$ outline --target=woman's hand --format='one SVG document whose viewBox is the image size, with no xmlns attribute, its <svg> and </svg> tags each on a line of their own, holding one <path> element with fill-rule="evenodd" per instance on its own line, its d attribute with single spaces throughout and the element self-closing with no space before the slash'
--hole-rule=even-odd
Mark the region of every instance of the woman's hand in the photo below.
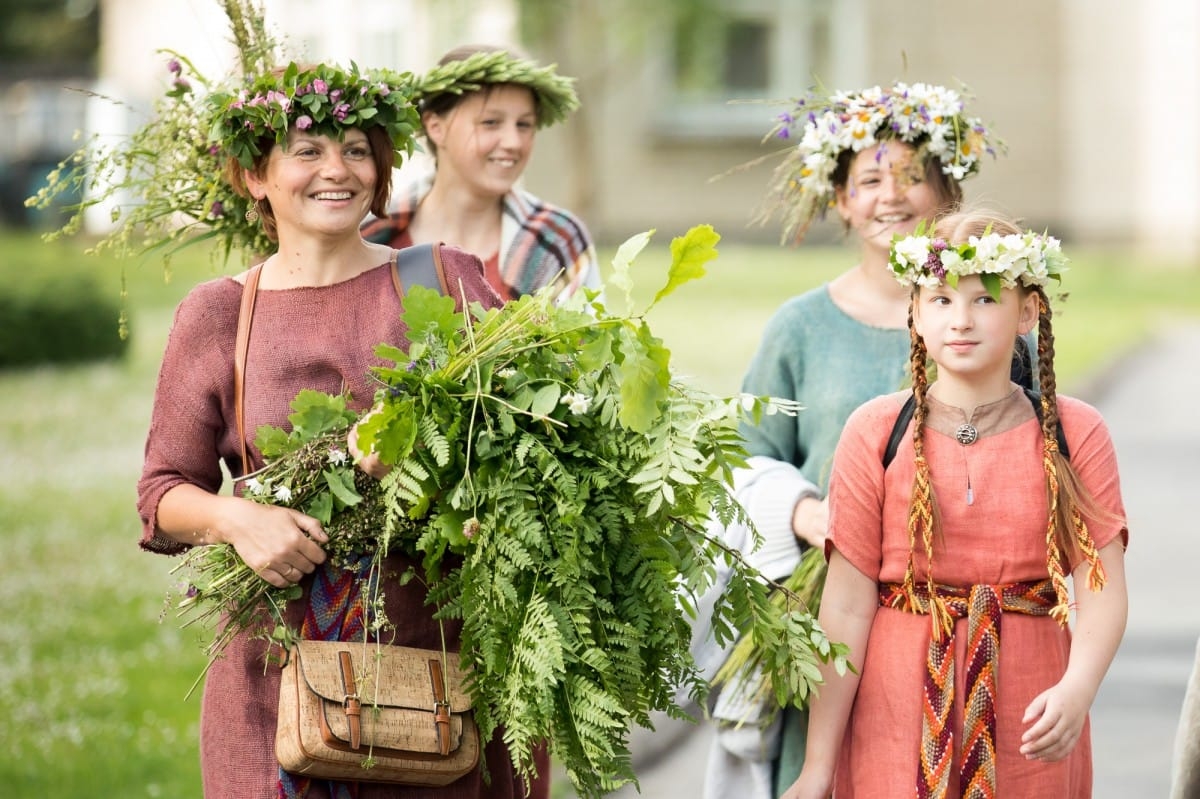
<svg viewBox="0 0 1200 799">
<path fill-rule="evenodd" d="M 391 470 L 391 466 L 383 463 L 376 453 L 363 453 L 358 446 L 358 425 L 365 421 L 377 412 L 376 408 L 363 415 L 360 419 L 350 430 L 347 441 L 348 449 L 355 465 L 365 473 L 376 479 L 383 479 Z"/>
<path fill-rule="evenodd" d="M 823 551 L 828 531 L 829 515 L 827 499 L 819 499 L 810 496 L 803 498 L 797 502 L 793 512 L 792 523 L 793 532 L 797 539 Z"/>
<path fill-rule="evenodd" d="M 231 497 L 232 502 L 223 525 L 225 541 L 232 545 L 245 563 L 271 585 L 281 588 L 297 583 L 307 574 L 311 574 L 327 557 L 319 544 L 328 543 L 328 537 L 318 520 L 293 509 L 260 504 L 238 497 Z"/>
</svg>

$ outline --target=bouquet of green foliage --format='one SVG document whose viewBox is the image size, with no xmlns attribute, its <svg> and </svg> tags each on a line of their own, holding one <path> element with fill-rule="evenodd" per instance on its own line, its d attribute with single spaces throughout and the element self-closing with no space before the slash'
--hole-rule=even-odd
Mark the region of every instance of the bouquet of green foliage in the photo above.
<svg viewBox="0 0 1200 799">
<path fill-rule="evenodd" d="M 689 653 L 694 598 L 713 582 L 719 563 L 730 564 L 733 575 L 713 614 L 717 639 L 731 641 L 737 629 L 752 636 L 777 684 L 803 698 L 820 679 L 817 661 L 845 662 L 845 647 L 829 642 L 799 598 L 768 581 L 704 530 L 712 518 L 727 523 L 746 516 L 730 494 L 732 470 L 745 464 L 737 423 L 745 414 L 796 413 L 796 404 L 763 397 L 715 398 L 672 376 L 668 351 L 649 329 L 644 313 L 682 284 L 704 274 L 704 264 L 716 256 L 717 233 L 704 225 L 673 241 L 667 282 L 641 314 L 613 314 L 595 295 L 564 306 L 544 291 L 495 309 L 455 313 L 453 299 L 416 286 L 404 298 L 409 347 L 382 344 L 377 352 L 395 364 L 375 370 L 381 385 L 374 409 L 356 420 L 340 398 L 305 392 L 294 401 L 291 432 L 265 427 L 256 439 L 269 463 L 247 486 L 250 498 L 303 510 L 324 522 L 334 559 L 343 551 L 371 552 L 377 563 L 395 546 L 419 558 L 439 615 L 463 621 L 461 652 L 477 722 L 485 739 L 501 724 L 517 770 L 531 774 L 534 747 L 545 739 L 583 797 L 597 797 L 633 779 L 627 736 L 634 722 L 648 727 L 652 710 L 683 716 L 674 698 L 682 688 L 701 700 L 709 689 Z M 231 634 L 252 627 L 263 606 L 278 611 L 299 589 L 275 589 L 248 570 L 228 546 L 197 548 L 188 558 L 194 589 L 182 603 L 185 613 L 229 613 L 214 640 L 214 655 Z M 378 484 L 362 476 L 345 457 L 346 430 L 357 421 L 361 443 L 394 467 Z M 617 253 L 608 292 L 623 291 L 631 308 L 630 264 L 651 233 L 627 241 Z M 387 583 L 369 581 L 376 601 Z"/>
</svg>

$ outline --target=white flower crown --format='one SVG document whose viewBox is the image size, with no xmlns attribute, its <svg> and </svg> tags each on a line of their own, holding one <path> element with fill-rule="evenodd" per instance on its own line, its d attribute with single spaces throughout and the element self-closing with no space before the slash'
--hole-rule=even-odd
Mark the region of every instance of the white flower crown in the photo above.
<svg viewBox="0 0 1200 799">
<path fill-rule="evenodd" d="M 964 103 L 959 93 L 939 85 L 897 83 L 887 91 L 877 86 L 855 93 L 840 91 L 828 95 L 815 90 L 796 102 L 794 110 L 780 115 L 766 138 L 792 139 L 799 128 L 800 142 L 777 169 L 772 183 L 773 205 L 783 212 L 785 237 L 800 239 L 814 218 L 822 216 L 835 199 L 832 177 L 842 152 L 857 152 L 894 138 L 915 146 L 921 159 L 937 157 L 944 173 L 958 182 L 977 172 L 981 156 L 1004 148 L 1003 142 L 993 137 L 979 119 L 964 116 Z"/>
<path fill-rule="evenodd" d="M 923 222 L 912 235 L 896 238 L 892 244 L 888 263 L 899 283 L 911 287 L 919 286 L 931 288 L 944 284 L 955 287 L 962 276 L 978 275 L 991 296 L 998 299 L 1002 288 L 1015 288 L 1018 284 L 1027 287 L 1045 287 L 1051 279 L 1060 281 L 1068 260 L 1061 250 L 1059 240 L 1051 236 L 1028 231 L 1018 234 L 1002 234 L 987 232 L 981 236 L 970 236 L 965 244 L 951 245 L 942 238 L 926 236 Z"/>
</svg>

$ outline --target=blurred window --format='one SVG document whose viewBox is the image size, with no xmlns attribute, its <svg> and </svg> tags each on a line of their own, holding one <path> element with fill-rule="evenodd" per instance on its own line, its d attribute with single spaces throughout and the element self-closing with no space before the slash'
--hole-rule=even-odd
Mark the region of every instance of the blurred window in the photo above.
<svg viewBox="0 0 1200 799">
<path fill-rule="evenodd" d="M 853 80 L 861 63 L 859 44 L 865 34 L 862 11 L 866 0 L 713 0 L 680 17 L 670 35 L 671 55 L 661 77 L 664 99 L 656 126 L 660 134 L 669 138 L 762 137 L 776 111 L 753 101 L 784 100 L 800 95 L 819 78 L 826 87 Z"/>
</svg>

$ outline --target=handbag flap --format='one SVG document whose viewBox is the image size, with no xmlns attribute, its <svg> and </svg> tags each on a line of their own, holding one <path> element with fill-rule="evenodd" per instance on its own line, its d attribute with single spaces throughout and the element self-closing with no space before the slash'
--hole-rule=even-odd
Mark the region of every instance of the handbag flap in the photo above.
<svg viewBox="0 0 1200 799">
<path fill-rule="evenodd" d="M 428 712 L 434 704 L 435 696 L 430 661 L 442 664 L 445 672 L 446 696 L 452 712 L 458 713 L 470 710 L 470 700 L 464 688 L 464 678 L 457 653 L 364 642 L 311 641 L 302 639 L 293 648 L 291 656 L 298 659 L 298 670 L 309 689 L 328 701 L 341 705 L 347 694 L 340 661 L 340 652 L 350 653 L 358 696 L 364 708 L 372 706 L 410 708 Z"/>
</svg>

